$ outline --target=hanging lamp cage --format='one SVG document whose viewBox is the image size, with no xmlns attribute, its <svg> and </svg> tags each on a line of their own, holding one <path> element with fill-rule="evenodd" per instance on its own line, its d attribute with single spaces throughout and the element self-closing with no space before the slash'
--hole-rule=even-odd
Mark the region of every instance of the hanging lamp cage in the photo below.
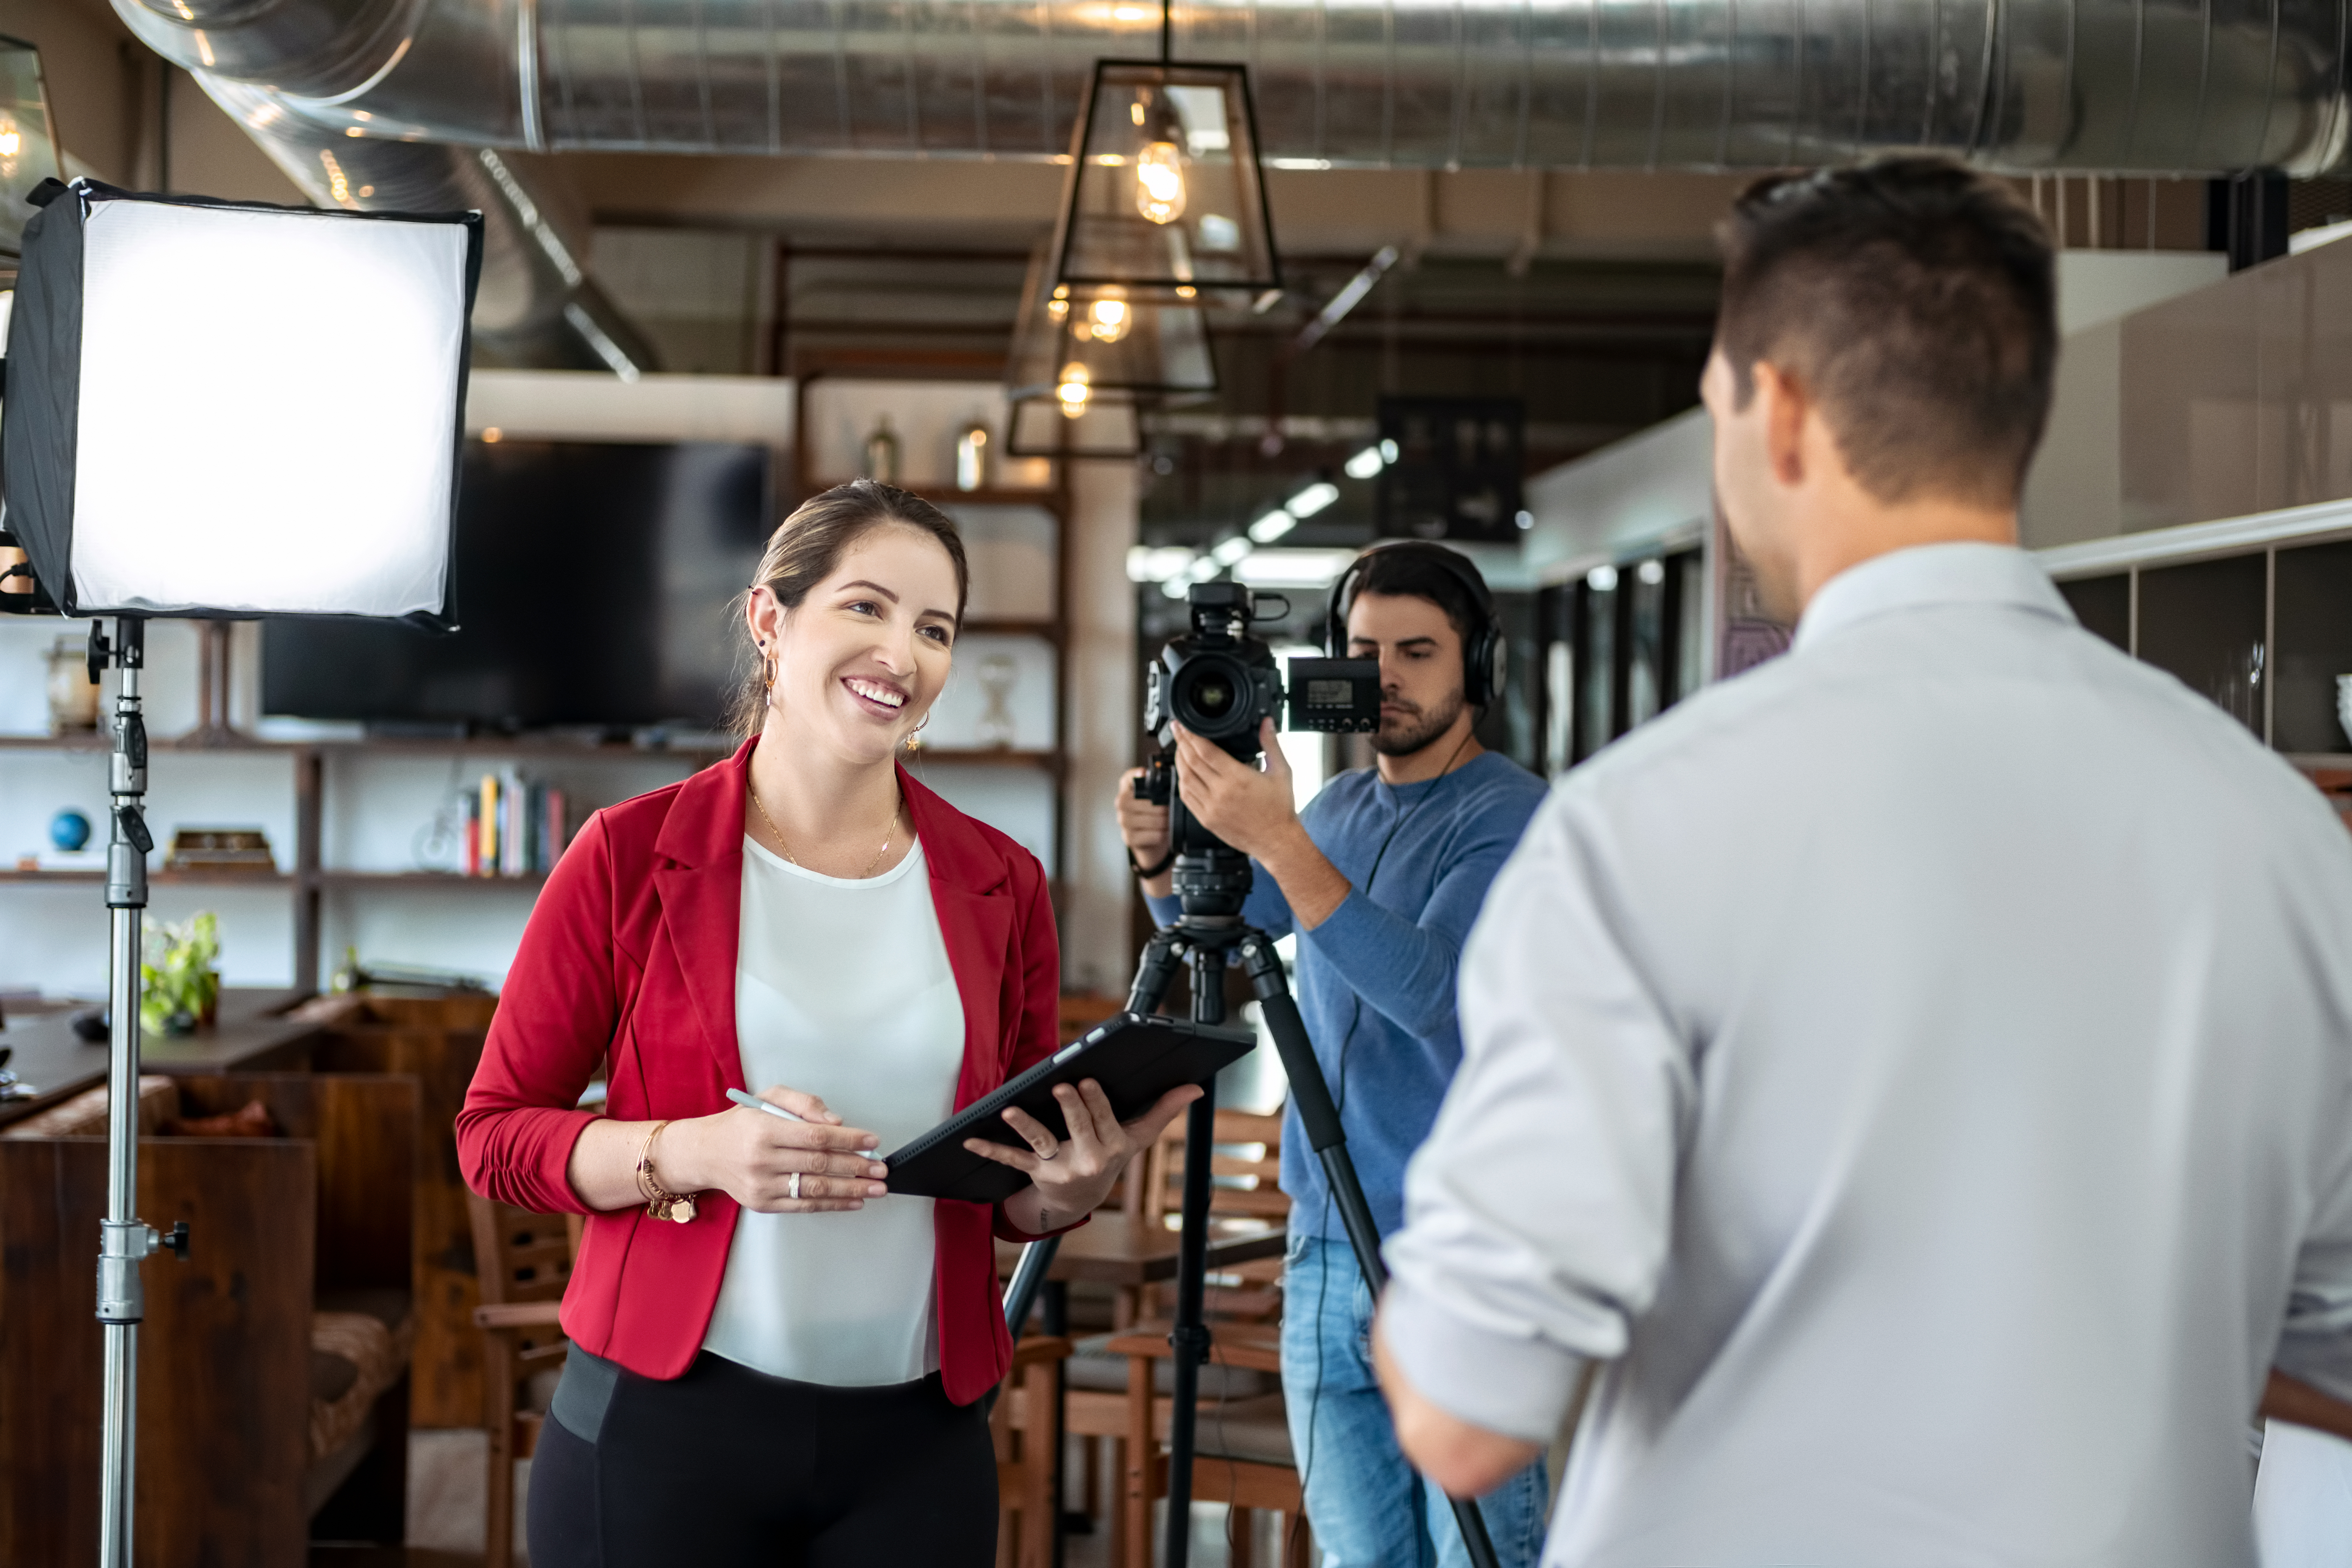
<svg viewBox="0 0 2352 1568">
<path fill-rule="evenodd" d="M 1082 298 L 1067 286 L 1051 282 L 1047 268 L 1048 252 L 1042 247 L 1034 255 L 1016 323 L 1006 380 L 1010 397 L 1017 399 L 1052 395 L 1055 387 L 1070 380 L 1073 367 L 1083 372 L 1090 392 L 1113 392 L 1181 402 L 1208 396 L 1218 389 L 1218 377 L 1204 311 L 1199 305 L 1130 296 L 1127 290 L 1112 287 Z"/>
<path fill-rule="evenodd" d="M 1075 300 L 1089 300 L 1118 289 L 1127 300 L 1202 301 L 1210 294 L 1256 297 L 1282 287 L 1258 156 L 1258 138 L 1245 66 L 1179 62 L 1098 60 L 1073 138 L 1070 170 L 1053 248 L 1053 283 Z"/>
</svg>

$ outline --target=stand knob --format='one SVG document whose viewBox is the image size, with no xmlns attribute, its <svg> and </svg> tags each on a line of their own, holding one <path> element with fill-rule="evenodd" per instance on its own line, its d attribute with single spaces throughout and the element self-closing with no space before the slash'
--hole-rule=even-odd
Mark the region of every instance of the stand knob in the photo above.
<svg viewBox="0 0 2352 1568">
<path fill-rule="evenodd" d="M 187 1221 L 174 1222 L 169 1234 L 160 1238 L 159 1248 L 172 1251 L 179 1262 L 185 1262 L 189 1258 L 190 1233 Z"/>
</svg>

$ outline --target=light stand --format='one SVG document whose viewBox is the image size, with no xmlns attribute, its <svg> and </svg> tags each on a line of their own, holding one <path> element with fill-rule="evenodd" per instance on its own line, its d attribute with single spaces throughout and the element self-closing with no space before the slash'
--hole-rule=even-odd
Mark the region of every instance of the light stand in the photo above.
<svg viewBox="0 0 2352 1568">
<path fill-rule="evenodd" d="M 126 192 L 85 179 L 32 189 L 5 359 L 6 533 L 0 535 L 0 611 L 114 618 L 113 641 L 93 624 L 89 669 L 121 672 L 110 721 L 109 1179 L 98 1268 L 97 1316 L 102 1325 L 100 1568 L 131 1568 L 139 1328 L 145 1315 L 141 1263 L 161 1247 L 187 1256 L 184 1223 L 165 1238 L 136 1216 L 142 929 L 153 839 L 142 815 L 149 751 L 140 697 L 146 617 L 223 620 L 289 616 L 404 619 L 430 630 L 455 626 L 451 534 L 472 305 L 481 260 L 480 215 L 330 212 Z M 225 640 L 211 633 L 213 721 L 225 727 Z M 356 468 L 354 431 L 365 433 L 367 463 Z"/>
<path fill-rule="evenodd" d="M 142 941 L 143 912 L 148 901 L 147 855 L 153 846 L 141 806 L 146 788 L 147 742 L 140 687 L 143 660 L 143 620 L 119 616 L 110 646 L 99 622 L 91 626 L 91 674 L 110 663 L 121 674 L 111 722 L 107 903 L 110 915 L 110 964 L 109 1181 L 98 1268 L 97 1314 L 104 1332 L 101 1446 L 100 1563 L 103 1568 L 130 1568 L 132 1557 L 138 1332 L 145 1310 L 140 1262 L 157 1250 L 168 1247 L 184 1262 L 189 1254 L 186 1222 L 176 1223 L 168 1239 L 136 1216 Z"/>
</svg>

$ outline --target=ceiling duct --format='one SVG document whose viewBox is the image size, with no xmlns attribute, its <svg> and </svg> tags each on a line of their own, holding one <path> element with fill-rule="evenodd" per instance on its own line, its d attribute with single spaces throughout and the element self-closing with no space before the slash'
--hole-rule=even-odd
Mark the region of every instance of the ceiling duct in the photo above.
<svg viewBox="0 0 2352 1568">
<path fill-rule="evenodd" d="M 361 100 L 387 75 L 383 62 L 403 63 L 413 58 L 412 31 L 426 7 L 414 0 L 221 5 L 191 0 L 177 32 L 158 37 L 146 28 L 154 14 L 125 5 L 123 13 L 150 42 L 171 42 L 187 55 L 166 50 L 167 58 L 192 68 L 199 82 L 314 203 L 321 206 L 410 211 L 481 210 L 485 216 L 483 265 L 473 321 L 478 361 L 512 368 L 607 370 L 629 379 L 657 365 L 649 344 L 585 274 L 589 218 L 566 200 L 565 186 L 531 155 L 490 146 L 350 134 L 373 119 Z M 358 88 L 318 92 L 358 72 Z"/>
<path fill-rule="evenodd" d="M 2010 172 L 2324 174 L 2347 167 L 2346 28 L 2352 0 L 1463 0 L 1414 7 L 1383 0 L 1237 0 L 1174 9 L 1175 58 L 1246 62 L 1253 70 L 1264 155 L 1276 167 L 1762 168 L 1841 160 L 1884 148 L 1935 148 Z M 527 154 L 558 150 L 1060 158 L 1097 59 L 1155 53 L 1160 8 L 1137 0 L 125 0 L 111 3 L 142 40 L 195 75 L 316 201 L 349 206 L 481 207 L 489 217 L 479 326 L 491 354 L 526 363 L 645 364 L 644 347 L 580 272 L 585 222 L 568 223 Z"/>
<path fill-rule="evenodd" d="M 1936 147 L 2002 170 L 2209 174 L 2262 168 L 2312 174 L 2345 164 L 2346 0 L 1470 0 L 1413 7 L 1385 0 L 1239 0 L 1175 8 L 1175 58 L 1245 61 L 1253 69 L 1265 153 L 1276 163 L 1414 167 L 1737 168 L 1816 163 L 1892 147 Z M 1095 60 L 1155 53 L 1160 9 L 1136 0 L 113 0 L 141 38 L 211 82 L 245 82 L 327 135 L 544 150 L 1034 157 L 1061 155 Z"/>
</svg>

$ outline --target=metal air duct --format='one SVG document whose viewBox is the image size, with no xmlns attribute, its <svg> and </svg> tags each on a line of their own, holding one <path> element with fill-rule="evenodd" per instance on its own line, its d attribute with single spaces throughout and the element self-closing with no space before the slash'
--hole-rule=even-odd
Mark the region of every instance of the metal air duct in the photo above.
<svg viewBox="0 0 2352 1568">
<path fill-rule="evenodd" d="M 1177 6 L 1175 58 L 1249 63 L 1270 157 L 1320 164 L 1435 167 L 1738 168 L 1827 161 L 1888 147 L 1937 147 L 2000 169 L 2210 174 L 2263 167 L 2312 174 L 2345 163 L 2346 0 L 1470 0 L 1409 7 L 1386 0 L 1234 0 Z M 327 134 L 547 150 L 1046 157 L 1066 153 L 1075 109 L 1097 58 L 1155 54 L 1160 8 L 1149 0 L 113 0 L 142 39 L 211 82 L 246 82 Z"/>
<path fill-rule="evenodd" d="M 1726 169 L 1830 162 L 1892 147 L 1933 148 L 2007 171 L 2214 174 L 2262 168 L 2310 175 L 2347 166 L 2347 0 L 1455 0 L 1411 7 L 1388 0 L 1194 0 L 1174 11 L 1175 58 L 1250 64 L 1265 155 L 1278 166 Z M 556 150 L 1043 158 L 1066 156 L 1076 107 L 1097 58 L 1155 55 L 1160 12 L 1151 0 L 112 0 L 136 35 L 203 83 L 316 200 L 347 205 L 481 206 L 490 216 L 480 323 L 491 346 L 539 363 L 606 363 L 643 353 L 579 272 L 580 251 L 521 154 Z"/>
</svg>

